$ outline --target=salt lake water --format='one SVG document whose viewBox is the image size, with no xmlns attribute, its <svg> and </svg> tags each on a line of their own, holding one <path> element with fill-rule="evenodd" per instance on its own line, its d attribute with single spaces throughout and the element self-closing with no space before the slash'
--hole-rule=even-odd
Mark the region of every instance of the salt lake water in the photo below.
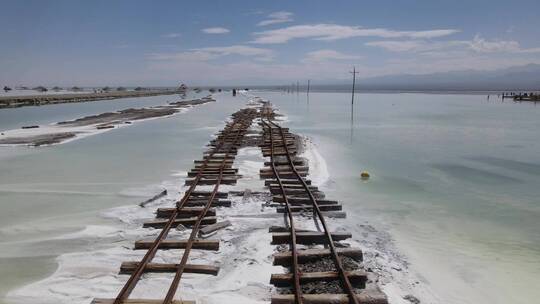
<svg viewBox="0 0 540 304">
<path fill-rule="evenodd" d="M 305 94 L 268 93 L 259 94 L 272 101 L 287 115 L 291 129 L 311 137 L 326 160 L 331 182 L 323 188 L 329 197 L 336 197 L 344 201 L 345 209 L 362 221 L 366 216 L 376 228 L 390 231 L 411 264 L 432 286 L 441 303 L 531 303 L 540 297 L 540 211 L 540 109 L 535 103 L 517 103 L 490 98 L 484 95 L 440 94 L 360 94 L 356 96 L 351 120 L 351 94 L 337 93 L 310 93 L 309 102 Z M 372 178 L 367 182 L 362 182 L 359 177 L 361 170 L 370 171 Z"/>
<path fill-rule="evenodd" d="M 101 211 L 117 206 L 139 203 L 161 191 L 167 182 L 174 183 L 178 172 L 190 168 L 194 159 L 200 156 L 213 133 L 221 129 L 230 114 L 245 104 L 246 98 L 231 99 L 226 102 L 211 103 L 192 108 L 188 112 L 170 117 L 145 121 L 97 135 L 59 145 L 38 148 L 16 147 L 0 147 L 0 274 L 0 301 L 9 290 L 45 277 L 56 270 L 56 257 L 61 254 L 114 245 L 104 241 L 81 238 L 65 239 L 61 236 L 83 230 L 89 226 L 98 227 L 102 224 L 115 224 L 101 216 Z M 31 124 L 45 124 L 120 109 L 164 104 L 168 101 L 178 101 L 180 97 L 163 96 L 68 104 L 0 110 L 0 129 L 5 130 Z"/>
<path fill-rule="evenodd" d="M 504 102 L 483 95 L 445 94 L 357 94 L 352 115 L 349 93 L 317 92 L 310 95 L 260 91 L 248 93 L 270 100 L 287 118 L 286 124 L 294 132 L 309 136 L 326 162 L 329 180 L 322 186 L 328 197 L 342 200 L 351 224 L 367 222 L 381 231 L 388 231 L 409 262 L 411 271 L 432 290 L 434 303 L 532 303 L 540 294 L 540 223 L 540 108 L 531 103 Z M 175 185 L 182 174 L 202 152 L 210 137 L 224 125 L 224 120 L 247 101 L 249 95 L 234 98 L 225 92 L 216 95 L 218 102 L 203 105 L 172 117 L 147 121 L 56 146 L 36 148 L 16 147 L 0 147 L 0 292 L 0 298 L 13 289 L 48 276 L 57 269 L 56 258 L 62 254 L 113 246 L 112 242 L 88 237 L 64 238 L 64 235 L 102 225 L 120 225 L 102 216 L 104 210 L 117 206 L 136 204 L 159 192 L 163 186 Z M 161 104 L 175 99 L 172 95 L 140 98 L 0 110 L 0 131 L 24 125 L 49 123 L 113 110 Z M 371 179 L 363 181 L 358 177 L 363 170 L 370 171 Z"/>
</svg>

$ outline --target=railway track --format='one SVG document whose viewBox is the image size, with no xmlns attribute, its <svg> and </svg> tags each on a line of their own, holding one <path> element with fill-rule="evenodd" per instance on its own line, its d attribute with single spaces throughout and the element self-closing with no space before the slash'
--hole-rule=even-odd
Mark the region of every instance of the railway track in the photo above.
<svg viewBox="0 0 540 304">
<path fill-rule="evenodd" d="M 289 272 L 284 274 L 272 274 L 270 283 L 280 288 L 281 293 L 272 296 L 271 304 L 286 304 L 352 303 L 387 304 L 386 296 L 375 286 L 368 287 L 368 273 L 361 269 L 362 251 L 357 248 L 346 247 L 339 242 L 353 236 L 348 232 L 331 232 L 326 219 L 330 217 L 345 217 L 339 202 L 324 199 L 324 194 L 305 177 L 309 174 L 306 161 L 298 157 L 298 139 L 289 130 L 278 125 L 274 120 L 274 111 L 268 103 L 264 103 L 261 112 L 261 126 L 263 130 L 263 141 L 261 148 L 264 156 L 271 159 L 265 163 L 266 167 L 260 170 L 260 174 L 273 195 L 272 199 L 278 211 L 286 214 L 287 223 L 285 227 L 271 227 L 273 245 L 289 244 L 289 250 L 274 254 L 274 264 L 289 267 Z M 298 229 L 295 219 L 306 214 L 312 215 L 317 231 Z"/>
<path fill-rule="evenodd" d="M 242 144 L 245 135 L 253 120 L 259 115 L 256 109 L 246 108 L 233 114 L 232 119 L 210 144 L 210 149 L 204 153 L 202 160 L 194 160 L 194 167 L 188 174 L 189 179 L 184 183 L 190 186 L 173 208 L 159 208 L 156 212 L 157 219 L 144 223 L 142 227 L 149 227 L 161 229 L 159 235 L 154 240 L 140 240 L 135 242 L 134 250 L 147 250 L 140 262 L 123 262 L 120 268 L 120 273 L 130 275 L 127 281 L 116 297 L 111 299 L 94 299 L 92 304 L 119 304 L 123 303 L 140 304 L 167 304 L 194 303 L 190 301 L 175 300 L 175 296 L 184 273 L 197 273 L 215 275 L 219 273 L 219 268 L 212 265 L 206 265 L 188 264 L 191 250 L 219 250 L 219 240 L 198 239 L 198 235 L 202 227 L 216 223 L 216 210 L 212 207 L 225 206 L 230 206 L 231 202 L 226 200 L 228 193 L 218 191 L 221 184 L 235 184 L 239 177 L 237 169 L 232 167 L 238 149 Z M 173 273 L 174 277 L 163 299 L 130 299 L 130 295 L 141 279 L 143 274 L 148 272 L 165 273 Z M 159 250 L 172 250 L 183 249 L 178 262 L 173 264 L 156 263 L 152 262 Z M 170 230 L 180 225 L 191 227 L 189 238 L 180 240 L 168 237 Z M 201 186 L 213 186 L 211 191 L 197 189 Z"/>
<path fill-rule="evenodd" d="M 346 216 L 338 202 L 326 199 L 324 193 L 308 179 L 309 167 L 307 161 L 297 155 L 301 149 L 296 136 L 276 123 L 274 109 L 266 102 L 258 109 L 246 108 L 233 114 L 232 118 L 210 143 L 201 160 L 196 160 L 185 182 L 188 187 L 181 199 L 173 207 L 156 209 L 156 219 L 143 223 L 143 227 L 160 229 L 156 239 L 144 239 L 135 241 L 134 250 L 145 250 L 144 256 L 138 261 L 124 261 L 120 267 L 120 274 L 129 275 L 125 284 L 115 298 L 93 300 L 92 304 L 186 304 L 195 302 L 178 299 L 177 293 L 183 274 L 190 273 L 217 275 L 220 268 L 213 265 L 189 264 L 191 250 L 219 250 L 219 240 L 198 238 L 202 232 L 217 224 L 216 207 L 230 207 L 232 202 L 228 198 L 236 192 L 219 192 L 221 184 L 234 185 L 241 176 L 233 165 L 238 148 L 248 145 L 259 145 L 264 157 L 270 158 L 259 172 L 271 194 L 272 206 L 287 219 L 284 227 L 272 226 L 272 243 L 281 247 L 274 256 L 273 263 L 290 269 L 287 273 L 271 274 L 270 283 L 277 287 L 278 293 L 271 297 L 271 304 L 309 304 L 338 303 L 387 304 L 386 296 L 381 292 L 361 265 L 363 254 L 359 248 L 351 248 L 340 242 L 352 237 L 351 233 L 331 230 L 327 222 L 327 218 L 342 218 Z M 143 278 L 144 273 L 165 273 L 174 274 L 164 298 L 154 299 L 130 299 L 132 292 L 141 280 L 151 280 L 151 277 Z M 181 250 L 176 263 L 158 263 L 152 261 L 163 250 Z M 169 237 L 169 232 L 178 226 L 191 228 L 188 238 Z M 261 136 L 250 136 L 249 128 L 255 118 L 260 118 L 259 124 L 263 131 Z M 315 229 L 300 228 L 305 224 L 305 216 L 313 218 Z"/>
</svg>

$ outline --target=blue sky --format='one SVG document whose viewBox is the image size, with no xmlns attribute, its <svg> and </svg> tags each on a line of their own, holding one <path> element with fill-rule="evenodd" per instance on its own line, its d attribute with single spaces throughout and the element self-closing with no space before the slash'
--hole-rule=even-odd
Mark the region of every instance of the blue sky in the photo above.
<svg viewBox="0 0 540 304">
<path fill-rule="evenodd" d="M 279 84 L 308 79 L 319 82 L 335 82 L 349 77 L 348 71 L 355 65 L 362 77 L 409 73 L 419 74 L 470 69 L 489 70 L 540 62 L 540 1 L 436 1 L 150 1 L 45 1 L 3 1 L 0 13 L 0 84 L 19 85 L 173 85 L 180 82 L 196 85 L 261 84 Z"/>
</svg>

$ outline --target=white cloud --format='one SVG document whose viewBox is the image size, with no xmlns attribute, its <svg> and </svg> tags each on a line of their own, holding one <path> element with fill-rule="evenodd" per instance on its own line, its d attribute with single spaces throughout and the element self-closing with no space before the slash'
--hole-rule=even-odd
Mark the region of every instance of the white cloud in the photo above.
<svg viewBox="0 0 540 304">
<path fill-rule="evenodd" d="M 447 36 L 459 32 L 459 30 L 451 29 L 442 29 L 419 31 L 398 31 L 381 28 L 364 28 L 357 26 L 348 26 L 333 24 L 315 24 L 311 25 L 297 25 L 274 30 L 259 32 L 254 33 L 255 39 L 251 42 L 262 44 L 272 44 L 285 43 L 293 39 L 310 38 L 317 40 L 330 41 L 341 39 L 356 37 L 370 37 L 393 38 L 402 38 L 425 39 Z"/>
<path fill-rule="evenodd" d="M 232 55 L 236 55 L 248 57 L 252 57 L 257 60 L 264 61 L 270 61 L 274 57 L 274 53 L 271 49 L 258 48 L 241 45 L 232 45 L 234 46 L 216 47 L 210 47 L 193 49 L 188 51 L 176 53 L 156 53 L 148 54 L 148 59 L 156 61 L 178 61 L 182 62 L 193 61 L 207 61 L 226 56 Z"/>
<path fill-rule="evenodd" d="M 179 33 L 169 33 L 161 35 L 162 38 L 177 38 L 181 36 L 181 34 Z"/>
<path fill-rule="evenodd" d="M 516 53 L 540 53 L 540 47 L 532 48 L 522 48 L 519 42 L 512 40 L 487 40 L 476 35 L 472 41 L 468 42 L 470 49 L 471 49 L 479 53 L 493 53 L 497 52 Z"/>
<path fill-rule="evenodd" d="M 466 71 L 470 70 L 487 71 L 507 68 L 515 66 L 527 65 L 533 63 L 537 64 L 540 63 L 540 58 L 527 58 L 515 56 L 503 57 L 494 57 L 493 54 L 486 54 L 470 53 L 464 56 L 460 56 L 439 58 L 420 58 L 402 59 L 394 60 L 376 69 L 373 74 L 385 75 L 406 74 L 419 74 L 440 73 L 456 71 Z"/>
<path fill-rule="evenodd" d="M 368 42 L 364 45 L 382 48 L 389 51 L 398 52 L 405 52 L 416 51 L 423 48 L 427 44 L 423 41 L 408 40 L 404 41 L 374 41 Z"/>
<path fill-rule="evenodd" d="M 497 40 L 489 41 L 483 38 L 482 38 L 477 34 L 472 41 L 470 41 L 469 45 L 471 49 L 477 52 L 483 53 L 496 52 L 515 52 L 520 50 L 520 44 L 516 41 L 509 41 Z"/>
<path fill-rule="evenodd" d="M 325 79 L 334 80 L 337 78 L 349 79 L 350 75 L 348 72 L 350 68 L 350 64 L 330 63 L 317 65 L 309 64 L 289 64 L 258 62 L 242 61 L 221 64 L 210 62 L 169 62 L 151 61 L 148 66 L 149 70 L 147 75 L 159 75 L 163 77 L 175 79 L 188 79 L 191 83 L 195 82 L 199 84 L 224 84 L 239 85 L 243 83 L 247 85 L 256 84 L 278 84 L 300 79 L 316 79 L 320 80 Z"/>
<path fill-rule="evenodd" d="M 463 52 L 468 51 L 472 51 L 476 53 L 533 53 L 540 52 L 540 48 L 536 48 L 522 49 L 519 42 L 511 40 L 487 40 L 477 35 L 471 40 L 432 41 L 422 40 L 391 40 L 367 42 L 366 45 L 370 46 L 379 47 L 392 52 L 402 52 L 421 53 L 430 55 L 435 54 L 443 54 L 443 52 L 452 52 L 458 50 Z"/>
<path fill-rule="evenodd" d="M 220 57 L 220 56 L 212 53 L 204 51 L 193 50 L 191 51 L 182 52 L 174 53 L 152 53 L 147 55 L 148 59 L 155 61 L 194 61 L 192 62 L 199 61 L 206 61 Z"/>
<path fill-rule="evenodd" d="M 368 42 L 364 45 L 370 46 L 383 48 L 383 49 L 394 52 L 427 52 L 445 49 L 449 49 L 455 47 L 463 46 L 467 46 L 469 44 L 465 41 L 439 41 L 437 42 L 421 40 L 389 40 L 387 41 L 376 41 Z"/>
<path fill-rule="evenodd" d="M 233 55 L 249 56 L 258 57 L 261 59 L 266 58 L 271 58 L 275 55 L 273 51 L 269 49 L 259 48 L 241 45 L 232 45 L 234 46 L 218 47 L 209 47 L 196 49 L 199 51 L 204 51 L 209 52 L 215 54 L 219 54 L 220 56 Z"/>
<path fill-rule="evenodd" d="M 262 21 L 257 24 L 257 26 L 265 26 L 275 24 L 284 23 L 293 21 L 292 17 L 294 14 L 290 12 L 284 11 L 278 11 L 280 12 L 275 12 L 268 15 L 268 19 Z"/>
<path fill-rule="evenodd" d="M 189 83 L 208 84 L 225 84 L 238 85 L 242 83 L 247 85 L 256 84 L 275 84 L 286 83 L 300 79 L 310 79 L 319 83 L 326 83 L 340 79 L 350 79 L 350 73 L 351 63 L 343 61 L 324 61 L 319 64 L 301 62 L 294 64 L 287 64 L 276 62 L 269 63 L 265 62 L 240 61 L 229 63 L 220 63 L 204 61 L 200 62 L 192 61 L 183 62 L 171 61 L 151 61 L 149 65 L 148 75 L 158 75 L 167 79 L 187 79 Z M 477 54 L 450 58 L 423 58 L 397 59 L 376 65 L 364 65 L 360 63 L 355 63 L 360 78 L 400 74 L 422 74 L 440 72 L 471 70 L 492 70 L 533 63 L 540 63 L 540 58 L 525 58 L 513 56 L 504 60 L 493 59 L 493 54 Z"/>
<path fill-rule="evenodd" d="M 306 56 L 303 60 L 303 62 L 310 63 L 317 63 L 325 61 L 334 60 L 353 60 L 360 59 L 362 56 L 355 55 L 351 55 L 342 53 L 335 50 L 328 49 L 319 50 L 310 52 L 306 54 Z"/>
<path fill-rule="evenodd" d="M 516 52 L 518 53 L 540 53 L 540 47 L 535 47 L 537 48 L 520 49 L 520 50 Z"/>
<path fill-rule="evenodd" d="M 226 28 L 220 27 L 210 27 L 212 28 L 207 28 L 200 30 L 203 32 L 209 34 L 225 34 L 230 32 L 230 30 Z"/>
</svg>

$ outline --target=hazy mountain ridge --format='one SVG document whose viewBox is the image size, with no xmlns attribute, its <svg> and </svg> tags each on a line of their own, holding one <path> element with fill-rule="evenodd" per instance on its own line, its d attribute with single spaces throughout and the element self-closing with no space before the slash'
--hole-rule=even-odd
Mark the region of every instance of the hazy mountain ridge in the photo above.
<svg viewBox="0 0 540 304">
<path fill-rule="evenodd" d="M 418 75 L 409 74 L 393 75 L 369 78 L 358 79 L 357 87 L 361 89 L 404 90 L 540 90 L 540 64 L 528 64 L 530 65 L 518 66 L 492 71 L 464 70 L 465 71 L 446 72 Z"/>
</svg>

